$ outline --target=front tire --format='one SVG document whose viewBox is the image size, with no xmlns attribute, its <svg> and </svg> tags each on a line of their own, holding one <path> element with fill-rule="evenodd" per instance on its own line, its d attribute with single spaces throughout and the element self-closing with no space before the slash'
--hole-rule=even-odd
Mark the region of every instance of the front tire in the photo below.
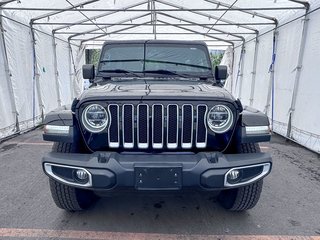
<svg viewBox="0 0 320 240">
<path fill-rule="evenodd" d="M 258 181 L 249 185 L 237 188 L 225 190 L 222 191 L 219 196 L 218 199 L 221 205 L 226 209 L 232 211 L 244 211 L 252 208 L 256 205 L 260 198 L 261 193 L 262 191 L 263 181 L 262 179 Z M 241 153 L 256 153 L 261 152 L 259 145 L 255 143 L 248 143 L 244 144 L 240 144 L 236 152 Z"/>
<path fill-rule="evenodd" d="M 69 211 L 78 211 L 86 209 L 91 206 L 96 198 L 93 192 L 88 190 L 72 187 L 61 183 L 54 180 L 50 178 L 49 181 L 51 193 L 53 199 L 55 203 L 59 208 Z M 51 152 L 69 153 L 73 153 L 73 147 L 71 143 L 55 142 Z"/>
</svg>

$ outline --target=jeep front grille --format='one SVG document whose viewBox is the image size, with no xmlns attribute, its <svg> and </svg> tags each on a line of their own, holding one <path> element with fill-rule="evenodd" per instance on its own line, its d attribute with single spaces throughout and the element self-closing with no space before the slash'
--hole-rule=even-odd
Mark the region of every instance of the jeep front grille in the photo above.
<svg viewBox="0 0 320 240">
<path fill-rule="evenodd" d="M 122 147 L 126 149 L 134 148 L 145 149 L 175 149 L 179 148 L 186 149 L 190 149 L 194 147 L 199 148 L 205 148 L 207 145 L 207 135 L 206 118 L 207 106 L 203 104 L 197 105 L 185 104 L 180 106 L 176 104 L 170 104 L 166 105 L 158 104 L 149 105 L 145 104 L 139 104 L 135 106 L 131 104 L 125 104 L 121 105 L 115 104 L 109 104 L 108 109 L 110 120 L 110 124 L 108 130 L 108 143 L 110 148 L 117 148 Z"/>
</svg>

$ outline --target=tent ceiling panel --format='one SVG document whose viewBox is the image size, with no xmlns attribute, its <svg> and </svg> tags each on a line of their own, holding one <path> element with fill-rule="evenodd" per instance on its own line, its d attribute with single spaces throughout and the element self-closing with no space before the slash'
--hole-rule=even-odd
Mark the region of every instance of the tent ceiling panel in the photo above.
<svg viewBox="0 0 320 240">
<path fill-rule="evenodd" d="M 273 29 L 275 22 L 274 18 L 278 20 L 298 12 L 304 13 L 304 6 L 296 0 L 266 0 L 262 1 L 250 0 L 200 0 L 196 2 L 188 0 L 86 0 L 58 0 L 54 1 L 44 0 L 23 0 L 15 1 L 1 0 L 0 5 L 5 11 L 4 13 L 10 16 L 21 16 L 27 24 L 33 18 L 36 29 L 44 24 L 43 29 L 47 28 L 48 32 L 53 31 L 61 37 L 87 40 L 104 38 L 107 33 L 109 37 L 116 36 L 122 39 L 132 39 L 136 37 L 133 33 L 138 33 L 138 38 L 151 37 L 156 28 L 157 34 L 163 38 L 170 38 L 184 34 L 189 36 L 189 40 L 193 33 L 198 37 L 202 37 L 209 33 L 207 38 L 225 41 L 229 44 L 242 40 L 252 34 L 256 34 L 263 29 Z M 153 23 L 157 25 L 155 29 L 152 27 Z M 155 9 L 151 8 L 153 1 Z M 175 36 L 167 33 L 177 33 Z M 157 21 L 153 20 L 156 15 Z"/>
<path fill-rule="evenodd" d="M 231 44 L 234 42 L 242 41 L 242 39 L 238 37 L 239 38 L 226 34 L 219 34 L 219 36 L 215 35 L 214 33 L 210 34 L 206 34 L 202 27 L 192 26 L 194 27 L 170 26 L 172 24 L 158 20 L 161 24 L 165 23 L 169 26 L 157 26 L 157 36 L 166 35 L 165 39 L 169 39 L 174 35 L 179 35 L 174 37 L 177 39 L 182 39 L 184 35 L 188 35 L 187 39 L 190 39 L 194 36 L 196 38 L 200 36 L 206 36 L 207 39 L 213 39 L 217 40 Z M 109 30 L 109 34 L 95 34 L 93 33 L 85 35 L 78 35 L 76 39 L 84 41 L 91 40 L 99 40 L 106 37 L 112 37 L 115 35 L 121 35 L 121 38 L 128 38 L 129 35 L 131 40 L 134 35 L 138 35 L 139 39 L 143 38 L 145 34 L 146 35 L 150 36 L 150 35 L 154 36 L 152 31 L 153 29 L 152 25 L 149 24 L 149 26 L 143 25 L 145 26 L 130 26 L 126 28 L 121 27 L 116 30 L 110 31 Z M 166 33 L 171 33 L 172 35 L 170 35 Z"/>
</svg>

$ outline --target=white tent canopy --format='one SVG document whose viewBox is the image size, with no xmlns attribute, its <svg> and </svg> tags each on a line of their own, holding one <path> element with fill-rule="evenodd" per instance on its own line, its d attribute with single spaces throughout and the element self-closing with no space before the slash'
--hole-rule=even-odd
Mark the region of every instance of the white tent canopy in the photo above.
<svg viewBox="0 0 320 240">
<path fill-rule="evenodd" d="M 140 39 L 175 39 L 204 40 L 210 47 L 228 49 L 223 60 L 229 67 L 230 76 L 226 84 L 228 89 L 245 104 L 255 107 L 269 115 L 274 131 L 290 138 L 316 151 L 320 151 L 320 126 L 319 122 L 320 114 L 316 109 L 320 107 L 318 82 L 316 76 L 320 74 L 316 59 L 319 61 L 320 38 L 318 28 L 320 21 L 319 0 L 265 0 L 261 1 L 247 0 L 202 0 L 196 1 L 184 0 L 42 0 L 0 0 L 1 22 L 0 73 L 2 77 L 0 84 L 0 139 L 38 125 L 42 120 L 44 115 L 55 108 L 68 104 L 82 92 L 81 66 L 84 62 L 84 48 L 100 46 L 107 40 Z"/>
</svg>

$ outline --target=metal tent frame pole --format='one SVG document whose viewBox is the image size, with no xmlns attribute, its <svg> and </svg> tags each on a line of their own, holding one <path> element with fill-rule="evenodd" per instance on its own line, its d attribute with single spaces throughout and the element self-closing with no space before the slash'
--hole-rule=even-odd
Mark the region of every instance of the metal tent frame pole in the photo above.
<svg viewBox="0 0 320 240">
<path fill-rule="evenodd" d="M 239 82 L 239 86 L 238 97 L 240 100 L 242 97 L 242 92 L 243 78 L 244 72 L 243 74 L 244 69 L 245 55 L 246 51 L 245 46 L 245 41 L 243 41 L 241 49 L 239 67 L 237 75 L 236 87 Z"/>
<path fill-rule="evenodd" d="M 213 44 L 207 44 L 208 47 L 228 47 L 232 45 Z M 87 43 L 82 46 L 88 47 L 86 46 L 102 46 L 105 44 L 103 43 Z"/>
<path fill-rule="evenodd" d="M 76 8 L 76 9 L 54 8 L 40 8 L 26 7 L 22 8 L 14 7 L 6 7 L 2 10 L 15 11 L 17 10 L 22 11 L 62 11 L 67 12 L 65 11 L 72 12 L 78 11 L 87 12 L 103 12 L 107 11 L 128 12 L 143 12 L 150 11 L 150 9 L 129 9 L 117 8 L 119 9 L 111 8 L 94 8 L 80 9 Z M 306 9 L 303 7 L 278 7 L 258 8 L 250 7 L 248 8 L 244 8 L 230 9 L 227 11 L 274 11 L 295 10 L 299 10 Z M 217 9 L 207 8 L 194 8 L 193 11 L 216 12 L 226 11 L 226 9 L 222 9 L 216 8 Z M 158 9 L 154 11 L 158 11 L 165 12 L 178 11 L 190 11 L 188 10 L 183 8 L 178 10 L 169 8 L 164 8 L 162 9 Z"/>
<path fill-rule="evenodd" d="M 31 39 L 32 43 L 33 61 L 33 81 L 35 82 L 35 86 L 36 86 L 39 104 L 41 115 L 41 120 L 43 123 L 44 117 L 44 105 L 43 100 L 41 94 L 40 78 L 40 74 L 38 70 L 38 64 L 36 54 L 36 42 L 32 19 L 31 19 L 30 23 Z"/>
<path fill-rule="evenodd" d="M 84 39 L 81 41 L 81 45 L 85 42 L 98 39 L 99 38 L 104 37 L 109 35 L 114 34 L 118 32 L 120 32 L 126 30 L 132 29 L 140 26 L 143 24 L 148 23 L 152 23 L 149 21 L 147 22 L 141 23 L 141 25 L 136 25 L 129 27 L 128 27 L 121 29 L 110 32 L 106 34 L 102 34 L 95 37 Z"/>
<path fill-rule="evenodd" d="M 202 27 L 206 29 L 211 29 L 208 27 L 197 23 L 189 20 L 184 20 L 184 19 L 169 15 L 170 14 L 160 13 L 158 14 L 163 15 L 177 20 L 186 22 L 192 24 L 196 26 L 198 26 Z M 234 37 L 239 38 L 243 41 L 245 40 L 244 37 L 238 35 L 234 33 L 226 32 L 225 31 L 213 28 L 210 30 L 213 30 L 217 32 L 218 33 L 212 33 L 215 34 L 222 34 L 229 35 Z"/>
<path fill-rule="evenodd" d="M 75 97 L 74 86 L 75 82 L 74 80 L 76 76 L 76 68 L 74 59 L 73 52 L 71 44 L 70 39 L 68 39 L 69 45 L 68 43 L 69 47 L 69 51 L 70 55 L 69 53 L 70 59 L 70 79 L 71 95 L 73 99 Z"/>
<path fill-rule="evenodd" d="M 181 29 L 192 32 L 196 34 L 203 35 L 203 36 L 207 36 L 207 37 L 215 39 L 219 41 L 226 42 L 233 45 L 235 44 L 230 40 L 222 39 L 223 38 L 214 37 L 210 35 L 211 36 L 206 35 L 206 33 L 201 33 L 192 29 L 187 28 L 178 26 L 174 26 L 176 27 L 180 29 Z M 161 20 L 162 21 L 158 20 L 158 22 L 162 23 L 166 23 L 170 25 L 171 25 L 171 24 Z"/>
<path fill-rule="evenodd" d="M 15 132 L 19 132 L 20 131 L 19 120 L 19 114 L 17 110 L 17 105 L 15 100 L 13 87 L 11 77 L 7 52 L 5 38 L 2 18 L 0 15 L 0 19 L 1 43 L 1 47 L 3 50 L 4 65 L 6 74 L 6 79 L 10 92 L 10 99 L 13 109 L 12 113 L 14 114 L 15 122 Z M 2 11 L 0 8 L 0 12 Z"/>
<path fill-rule="evenodd" d="M 210 39 L 193 39 L 193 41 L 202 41 L 210 43 L 213 42 L 221 42 L 220 40 Z M 104 42 L 108 40 L 109 39 L 94 39 L 95 42 Z M 76 39 L 72 39 L 72 41 L 82 41 L 87 39 L 82 39 L 78 38 Z M 225 46 L 230 46 L 233 44 L 225 44 Z M 153 34 L 151 33 L 147 33 L 151 35 Z M 203 36 L 206 33 L 202 33 Z M 187 33 L 190 34 L 195 34 L 193 33 Z M 119 33 L 114 33 L 117 34 Z M 87 43 L 90 44 L 92 43 Z M 110 35 L 112 35 L 111 33 Z M 235 41 L 234 39 L 233 41 Z"/>
<path fill-rule="evenodd" d="M 98 33 L 94 31 L 98 31 L 100 30 L 96 28 L 87 31 L 74 33 L 75 34 L 69 33 L 63 33 L 59 32 L 55 34 L 73 34 L 68 38 L 71 39 L 78 36 L 89 34 L 104 34 L 102 33 Z M 126 23 L 126 22 L 136 20 L 150 15 L 150 13 L 145 13 L 147 14 L 139 15 L 134 17 L 128 18 L 123 20 L 107 26 L 107 27 L 111 27 L 117 25 L 117 24 Z M 108 31 L 107 34 L 109 34 Z"/>
<path fill-rule="evenodd" d="M 86 35 L 90 35 L 103 34 L 100 32 L 94 32 L 98 30 L 96 29 L 95 29 L 88 32 L 59 32 L 54 35 L 72 35 L 72 38 L 76 36 Z M 230 35 L 230 36 L 238 34 L 245 35 L 252 35 L 256 33 L 238 33 L 228 32 L 224 32 L 220 31 L 222 32 L 209 33 L 206 35 Z M 153 34 L 153 32 L 119 32 L 118 35 L 148 35 Z M 185 35 L 183 34 L 189 35 L 187 34 L 191 35 L 194 33 L 190 33 L 184 32 L 186 33 L 178 32 L 157 32 L 157 34 L 162 35 Z M 200 25 L 195 24 L 191 26 L 198 26 Z M 157 25 L 158 27 L 160 26 L 161 28 L 161 25 Z M 203 34 L 206 34 L 204 31 Z M 146 26 L 150 26 L 150 23 L 149 25 Z"/>
<path fill-rule="evenodd" d="M 72 101 L 74 99 L 73 86 L 72 69 L 72 60 L 71 53 L 72 55 L 71 45 L 69 41 L 68 46 L 69 54 L 68 54 L 69 70 L 69 77 L 70 85 L 69 83 L 70 87 L 70 94 L 71 98 L 70 100 Z"/>
<path fill-rule="evenodd" d="M 257 34 L 256 37 L 254 50 L 254 54 L 252 70 L 251 75 L 252 73 L 251 84 L 250 88 L 251 88 L 250 92 L 250 96 L 249 100 L 250 106 L 253 106 L 254 96 L 255 89 L 256 77 L 257 61 L 258 57 L 259 45 L 259 39 Z"/>
<path fill-rule="evenodd" d="M 138 27 L 140 25 L 137 25 L 133 26 L 121 29 L 111 32 L 110 32 L 107 34 L 103 34 L 92 38 L 84 39 L 81 42 L 81 44 L 88 41 L 95 40 L 102 37 L 124 31 L 130 29 Z M 204 34 L 206 33 L 201 33 L 191 29 L 183 27 L 180 27 L 176 26 L 176 27 L 193 33 L 209 37 L 210 38 L 220 41 L 229 43 L 230 44 L 233 46 L 234 46 L 234 43 L 231 41 L 230 41 L 216 37 L 215 37 L 208 35 Z M 163 23 L 168 23 L 166 24 L 170 25 L 172 24 L 162 21 L 158 20 L 158 22 Z M 150 21 L 147 23 L 151 23 Z M 145 24 L 147 24 L 146 23 L 142 23 Z"/>
<path fill-rule="evenodd" d="M 271 128 L 273 131 L 274 124 L 273 119 L 274 121 L 274 97 L 275 77 L 275 67 L 277 51 L 278 39 L 279 33 L 278 29 L 278 25 L 277 25 L 274 30 L 273 33 L 273 41 L 272 58 L 271 63 L 269 68 L 270 76 L 269 80 L 268 93 L 265 107 L 264 112 L 267 116 L 269 111 L 270 106 L 272 106 L 271 115 Z"/>
<path fill-rule="evenodd" d="M 55 11 L 38 16 L 34 18 L 33 17 L 33 22 L 35 22 L 44 18 L 50 18 L 50 17 L 58 14 L 61 13 L 66 12 L 64 11 L 69 10 L 75 8 L 82 7 L 89 4 L 99 1 L 101 0 L 89 0 L 91 1 L 86 1 L 64 9 L 64 10 L 59 11 Z"/>
<path fill-rule="evenodd" d="M 69 25 L 65 25 L 58 28 L 53 29 L 54 32 L 57 32 L 65 28 L 71 27 L 76 25 L 80 25 L 89 21 L 88 19 L 83 19 L 85 20 L 76 21 L 78 22 L 73 22 L 73 23 Z M 117 11 L 109 11 L 111 12 L 100 14 L 101 15 L 96 15 L 90 18 L 90 20 L 96 20 L 103 17 L 109 16 L 113 14 L 118 13 Z M 131 5 L 124 7 L 124 9 L 129 9 L 134 7 L 138 7 L 139 6 L 147 3 L 147 1 L 144 1 Z"/>
<path fill-rule="evenodd" d="M 163 0 L 155 0 L 155 1 L 165 5 L 167 6 L 174 7 L 180 9 L 184 9 L 194 14 L 208 18 L 209 20 L 211 19 L 215 19 L 215 20 L 219 19 L 219 18 L 210 14 L 205 13 L 201 12 L 198 12 L 191 9 L 185 8 L 179 5 L 174 4 L 169 2 L 167 2 Z M 257 32 L 257 29 L 250 27 L 246 25 L 237 25 L 237 23 L 223 18 L 221 18 L 220 21 L 228 24 L 238 26 L 241 28 L 242 28 L 255 32 Z"/>
<path fill-rule="evenodd" d="M 287 130 L 286 137 L 288 138 L 292 138 L 292 120 L 294 116 L 295 109 L 297 100 L 297 96 L 299 88 L 301 75 L 303 64 L 304 53 L 306 45 L 306 41 L 308 30 L 308 23 L 310 19 L 308 14 L 309 10 L 309 5 L 305 5 L 306 7 L 306 12 L 305 16 L 303 20 L 303 24 L 302 28 L 300 44 L 299 49 L 297 65 L 295 69 L 295 76 L 294 85 L 289 113 L 288 125 Z"/>
<path fill-rule="evenodd" d="M 204 0 L 204 1 L 215 4 L 215 5 L 220 6 L 221 6 L 235 10 L 238 10 L 244 13 L 246 13 L 252 15 L 253 17 L 255 16 L 266 19 L 272 21 L 276 24 L 277 23 L 277 19 L 273 17 L 267 15 L 252 11 L 253 10 L 241 10 L 241 8 L 228 4 L 225 3 L 220 1 L 212 0 Z"/>
<path fill-rule="evenodd" d="M 155 3 L 155 0 L 151 0 L 151 2 L 150 6 L 152 19 L 153 29 L 154 39 L 157 39 L 157 15 Z"/>
<path fill-rule="evenodd" d="M 2 6 L 3 6 L 12 2 L 15 2 L 17 0 L 2 0 L 4 1 L 0 2 L 0 6 L 3 10 Z"/>
<path fill-rule="evenodd" d="M 35 36 L 34 32 L 33 25 L 36 24 L 35 22 L 44 18 L 48 18 L 50 17 L 66 11 L 80 7 L 99 1 L 100 0 L 92 0 L 80 3 L 75 5 L 71 4 L 68 0 L 66 0 L 71 6 L 60 11 L 56 12 L 51 12 L 31 19 L 30 22 L 31 33 L 33 44 L 34 60 L 35 68 L 34 66 L 35 72 L 35 76 L 39 76 L 38 70 L 36 70 L 37 68 L 36 52 L 35 45 L 36 44 L 35 40 Z M 62 105 L 61 95 L 61 91 L 59 81 L 59 74 L 58 70 L 56 42 L 55 35 L 55 31 L 52 31 L 52 37 L 51 35 L 52 41 L 53 57 L 54 71 L 56 87 L 57 99 L 58 108 Z M 44 115 L 43 107 L 41 108 L 42 116 L 42 121 L 44 117 Z M 38 84 L 38 91 L 40 91 L 40 84 Z M 39 81 L 39 77 L 36 77 L 37 81 L 38 83 Z M 41 103 L 42 107 L 44 105 L 43 104 L 42 100 Z M 41 94 L 38 95 L 41 97 Z"/>
<path fill-rule="evenodd" d="M 62 106 L 61 93 L 61 91 L 59 81 L 58 63 L 57 60 L 57 44 L 55 38 L 54 33 L 52 33 L 52 40 L 53 54 L 54 68 L 54 72 L 56 84 L 56 88 L 58 105 L 59 107 Z"/>
<path fill-rule="evenodd" d="M 41 23 L 34 23 L 34 25 L 50 25 L 48 26 L 55 25 L 69 25 L 76 26 L 74 25 L 87 26 L 97 26 L 95 25 L 101 26 L 112 25 L 113 23 L 104 22 L 90 23 L 84 23 L 80 24 L 71 22 L 45 22 Z M 215 26 L 244 26 L 242 25 L 249 26 L 260 26 L 275 25 L 272 23 L 258 23 L 245 22 L 241 23 L 216 23 Z M 127 25 L 136 25 L 134 24 L 114 24 L 120 26 L 122 25 L 126 26 Z M 201 25 L 208 26 L 213 25 L 209 23 L 207 24 L 203 24 Z M 175 24 L 178 25 L 178 26 L 183 24 Z M 188 25 L 190 25 L 189 23 Z"/>
<path fill-rule="evenodd" d="M 77 8 L 75 4 L 74 6 L 69 0 L 64 0 L 68 3 L 73 7 L 70 9 L 74 9 L 78 10 L 78 12 L 94 25 L 102 31 L 106 33 L 107 32 L 103 29 L 90 18 L 85 14 L 84 15 L 83 11 Z M 69 10 L 65 10 L 63 11 L 67 11 Z"/>
</svg>

